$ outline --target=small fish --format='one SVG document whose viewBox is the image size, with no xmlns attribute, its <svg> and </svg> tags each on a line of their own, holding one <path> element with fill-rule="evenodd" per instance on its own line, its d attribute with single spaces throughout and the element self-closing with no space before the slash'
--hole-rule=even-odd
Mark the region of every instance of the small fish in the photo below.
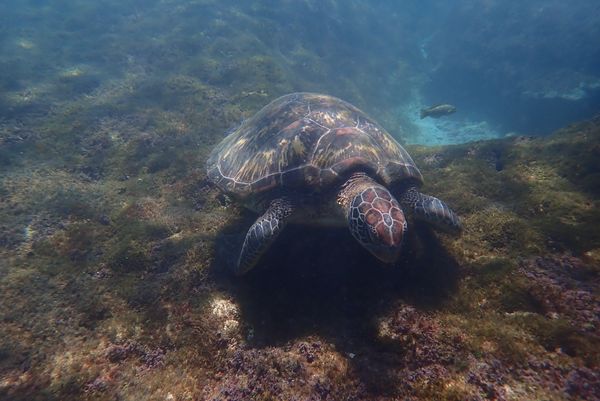
<svg viewBox="0 0 600 401">
<path fill-rule="evenodd" d="M 438 104 L 422 110 L 420 112 L 420 118 L 423 119 L 429 116 L 429 117 L 438 118 L 442 116 L 451 114 L 456 112 L 456 107 L 452 105 L 448 104 Z"/>
</svg>

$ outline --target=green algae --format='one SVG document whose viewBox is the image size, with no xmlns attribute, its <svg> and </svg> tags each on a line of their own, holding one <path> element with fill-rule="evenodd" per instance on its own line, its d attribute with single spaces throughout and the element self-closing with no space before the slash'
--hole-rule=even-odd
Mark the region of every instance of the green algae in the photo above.
<svg viewBox="0 0 600 401">
<path fill-rule="evenodd" d="M 151 136 L 126 138 L 116 154 L 97 159 L 110 179 L 61 181 L 75 173 L 53 175 L 53 184 L 37 189 L 48 194 L 28 196 L 24 185 L 14 180 L 3 180 L 4 196 L 19 202 L 23 211 L 43 210 L 55 217 L 47 232 L 33 225 L 38 234 L 30 245 L 24 239 L 11 253 L 20 254 L 21 265 L 1 282 L 5 299 L 15 300 L 17 287 L 35 295 L 33 305 L 68 289 L 67 306 L 50 302 L 47 308 L 20 306 L 12 313 L 3 312 L 4 334 L 13 339 L 22 316 L 51 319 L 53 307 L 64 315 L 78 317 L 65 327 L 81 351 L 68 348 L 75 362 L 27 356 L 44 368 L 30 371 L 40 389 L 65 396 L 105 399 L 115 394 L 136 394 L 152 380 L 152 397 L 161 398 L 177 392 L 200 391 L 194 383 L 201 380 L 217 392 L 228 384 L 233 392 L 240 385 L 228 375 L 241 373 L 256 386 L 255 399 L 273 397 L 274 391 L 293 391 L 282 384 L 289 377 L 316 369 L 305 359 L 295 360 L 295 339 L 283 340 L 259 352 L 266 369 L 247 361 L 231 372 L 231 362 L 246 347 L 254 349 L 248 339 L 258 329 L 250 311 L 239 313 L 245 298 L 236 296 L 238 283 L 219 277 L 223 262 L 217 250 L 225 244 L 218 233 L 236 234 L 248 223 L 239 208 L 223 203 L 215 189 L 203 185 L 202 160 L 209 151 L 176 153 L 164 143 L 175 143 L 187 133 L 175 129 L 169 112 L 153 117 Z M 588 233 L 596 215 L 585 206 L 588 189 L 578 190 L 587 180 L 582 176 L 579 184 L 554 174 L 560 154 L 545 151 L 545 143 L 555 141 L 555 137 L 524 144 L 509 139 L 501 143 L 503 167 L 499 172 L 489 150 L 499 148 L 499 142 L 441 148 L 415 148 L 414 154 L 427 179 L 425 191 L 446 199 L 461 215 L 466 230 L 458 240 L 419 232 L 426 237 L 412 241 L 416 253 L 406 260 L 425 270 L 402 277 L 406 287 L 372 287 L 389 298 L 407 297 L 436 311 L 414 327 L 410 316 L 393 318 L 398 309 L 365 306 L 367 314 L 392 315 L 384 338 L 371 342 L 358 333 L 318 335 L 319 322 L 313 322 L 322 348 L 331 341 L 355 357 L 326 348 L 321 356 L 351 365 L 341 376 L 320 374 L 321 385 L 343 397 L 355 394 L 395 397 L 407 395 L 421 399 L 463 399 L 487 393 L 486 386 L 465 378 L 474 373 L 473 360 L 488 364 L 490 359 L 518 372 L 533 358 L 547 359 L 557 366 L 598 366 L 598 336 L 575 326 L 566 316 L 548 317 L 530 279 L 524 276 L 520 260 L 571 247 L 573 239 L 557 236 L 550 221 L 571 219 L 571 234 L 582 239 L 577 248 L 589 253 L 599 248 L 594 233 Z M 111 362 L 106 356 L 111 345 L 132 340 L 146 347 L 166 346 L 165 363 L 141 376 L 133 373 L 148 363 L 138 347 L 121 362 Z M 15 344 L 0 343 L 6 356 L 0 363 L 5 370 L 18 363 L 17 352 L 20 346 L 28 356 L 38 344 L 53 345 L 46 334 L 33 341 L 24 339 Z M 455 262 L 461 272 L 457 287 L 438 288 L 430 275 L 443 274 Z M 415 362 L 431 375 L 400 386 L 394 378 L 405 374 Z M 448 253 L 447 257 L 427 258 L 426 249 L 439 240 Z M 546 156 L 532 166 L 522 148 L 534 146 Z M 526 399 L 540 393 L 552 398 L 535 381 L 520 399 Z M 172 376 L 179 361 L 186 361 L 186 380 Z M 591 262 L 581 274 L 593 280 L 598 271 Z M 356 358 L 380 358 L 383 351 L 386 363 L 354 362 Z M 519 377 L 504 373 L 513 388 L 520 388 Z M 31 394 L 24 388 L 14 384 L 10 394 Z M 442 154 L 436 165 L 426 164 L 427 157 Z M 542 196 L 548 197 L 543 213 L 536 209 Z M 153 162 L 166 158 L 164 168 L 151 168 Z M 273 354 L 290 361 L 290 365 L 275 363 Z M 119 181 L 119 168 L 133 175 Z M 59 379 L 49 379 L 49 371 L 60 372 Z M 416 319 L 423 319 L 423 311 L 415 310 Z M 306 308 L 319 308 L 306 299 Z M 535 172 L 536 181 L 523 178 Z M 259 332 L 262 339 L 270 337 L 264 330 Z M 217 379 L 220 371 L 227 379 Z M 106 199 L 97 202 L 98 193 Z"/>
</svg>

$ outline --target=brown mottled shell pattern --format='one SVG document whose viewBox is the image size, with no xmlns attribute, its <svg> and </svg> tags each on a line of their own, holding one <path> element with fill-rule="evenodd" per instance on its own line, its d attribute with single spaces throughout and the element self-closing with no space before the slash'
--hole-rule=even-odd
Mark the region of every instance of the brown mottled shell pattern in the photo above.
<svg viewBox="0 0 600 401">
<path fill-rule="evenodd" d="M 293 93 L 274 100 L 245 122 L 214 148 L 207 162 L 208 177 L 223 190 L 243 199 L 277 188 L 309 188 L 316 191 L 329 187 L 350 171 L 363 170 L 387 186 L 402 179 L 412 178 L 422 182 L 422 176 L 406 150 L 381 127 L 359 109 L 340 99 L 324 95 L 308 93 Z"/>
</svg>

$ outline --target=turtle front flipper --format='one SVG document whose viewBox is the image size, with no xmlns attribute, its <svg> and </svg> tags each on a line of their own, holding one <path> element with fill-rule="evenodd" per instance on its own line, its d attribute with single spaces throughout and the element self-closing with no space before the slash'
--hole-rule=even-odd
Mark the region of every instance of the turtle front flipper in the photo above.
<svg viewBox="0 0 600 401">
<path fill-rule="evenodd" d="M 242 275 L 254 267 L 262 255 L 276 239 L 286 224 L 293 211 L 292 203 L 288 199 L 280 198 L 272 201 L 269 207 L 263 215 L 258 218 L 248 231 L 245 238 L 235 272 L 238 275 Z"/>
<path fill-rule="evenodd" d="M 453 234 L 459 234 L 462 230 L 462 225 L 459 218 L 456 213 L 452 211 L 446 203 L 435 197 L 420 193 L 417 188 L 413 186 L 404 191 L 400 198 L 400 202 L 405 209 L 412 211 L 414 218 L 420 220 L 424 221 L 443 231 Z"/>
</svg>

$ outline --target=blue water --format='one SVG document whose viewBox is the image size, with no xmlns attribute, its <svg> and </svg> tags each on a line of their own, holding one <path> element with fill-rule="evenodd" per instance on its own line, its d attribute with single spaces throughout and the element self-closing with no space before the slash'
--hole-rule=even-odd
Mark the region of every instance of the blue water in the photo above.
<svg viewBox="0 0 600 401">
<path fill-rule="evenodd" d="M 589 117 L 600 111 L 600 3 L 594 0 L 573 2 L 538 0 L 526 1 L 372 1 L 104 1 L 3 1 L 0 5 L 0 112 L 3 118 L 20 118 L 47 113 L 51 108 L 89 96 L 132 85 L 138 93 L 149 87 L 159 90 L 169 76 L 182 75 L 216 87 L 230 97 L 250 93 L 263 93 L 265 101 L 290 91 L 318 91 L 340 96 L 366 110 L 403 141 L 426 144 L 457 143 L 516 134 L 547 134 L 568 123 Z M 458 114 L 438 120 L 419 121 L 418 109 L 442 102 L 457 105 Z M 132 101 L 160 104 L 151 90 Z M 250 114 L 260 101 L 241 113 Z"/>
</svg>

